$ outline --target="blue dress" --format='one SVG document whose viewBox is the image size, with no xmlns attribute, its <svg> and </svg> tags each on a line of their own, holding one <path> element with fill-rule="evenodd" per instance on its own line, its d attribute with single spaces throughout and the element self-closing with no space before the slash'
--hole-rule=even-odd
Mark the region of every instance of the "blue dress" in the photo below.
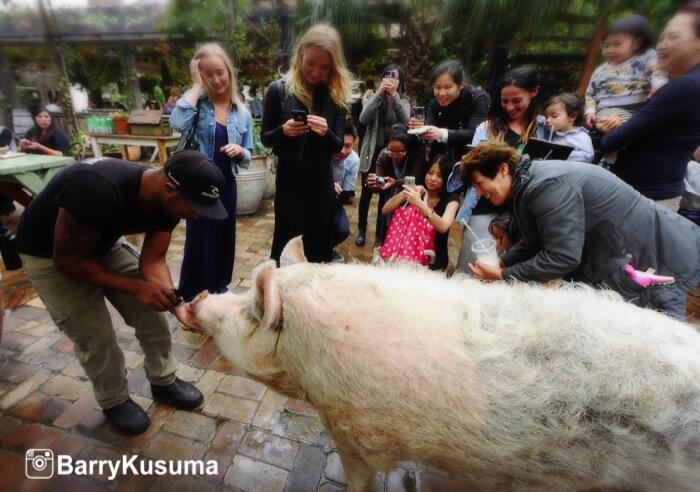
<svg viewBox="0 0 700 492">
<path fill-rule="evenodd" d="M 218 149 L 228 144 L 227 127 L 217 122 L 215 133 L 215 146 L 213 161 L 225 177 L 226 185 L 221 192 L 220 199 L 228 213 L 228 218 L 221 220 L 214 220 L 202 217 L 196 220 L 186 219 L 186 241 L 179 285 L 178 289 L 183 297 L 188 302 L 200 292 L 206 289 L 211 293 L 224 293 L 232 277 L 234 263 L 236 218 L 237 186 L 230 159 Z"/>
</svg>

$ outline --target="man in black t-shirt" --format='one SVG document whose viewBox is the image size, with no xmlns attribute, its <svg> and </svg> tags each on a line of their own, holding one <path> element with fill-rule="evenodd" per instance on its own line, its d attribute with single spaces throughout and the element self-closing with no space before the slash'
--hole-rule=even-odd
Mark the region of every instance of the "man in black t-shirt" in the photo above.
<svg viewBox="0 0 700 492">
<path fill-rule="evenodd" d="M 105 300 L 109 300 L 134 330 L 144 352 L 144 366 L 154 397 L 184 409 L 194 409 L 203 402 L 203 394 L 192 385 L 175 378 L 176 363 L 172 357 L 170 332 L 163 311 L 171 311 L 186 328 L 198 329 L 188 304 L 182 302 L 175 289 L 165 260 L 172 232 L 179 219 L 202 216 L 215 219 L 225 218 L 228 214 L 218 198 L 225 181 L 220 171 L 201 152 L 185 151 L 176 154 L 167 161 L 163 169 L 154 169 L 114 159 L 86 161 L 69 166 L 56 175 L 26 209 L 18 230 L 17 243 L 25 268 L 36 290 L 57 325 L 75 343 L 75 353 L 93 385 L 97 400 L 110 422 L 123 433 L 132 434 L 143 432 L 150 424 L 148 416 L 129 396 L 123 354 L 118 346 Z M 146 233 L 139 260 L 120 245 L 122 235 Z"/>
</svg>

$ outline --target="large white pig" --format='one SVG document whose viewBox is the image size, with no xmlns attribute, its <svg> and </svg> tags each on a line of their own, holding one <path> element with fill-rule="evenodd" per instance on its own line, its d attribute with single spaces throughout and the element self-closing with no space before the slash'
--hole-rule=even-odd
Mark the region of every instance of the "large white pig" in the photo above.
<svg viewBox="0 0 700 492">
<path fill-rule="evenodd" d="M 541 287 L 444 278 L 438 274 L 408 267 L 377 267 L 355 264 L 305 264 L 300 240 L 296 239 L 286 247 L 279 270 L 273 262 L 262 263 L 252 274 L 254 286 L 249 293 L 201 296 L 193 307 L 200 322 L 215 339 L 222 353 L 254 378 L 289 396 L 305 398 L 317 408 L 340 453 L 350 491 L 368 490 L 374 471 L 389 469 L 398 461 L 419 461 L 448 471 L 484 490 L 579 490 L 614 487 L 629 490 L 698 490 L 700 486 L 700 335 L 690 326 L 650 310 L 641 309 L 589 288 L 546 289 Z"/>
</svg>

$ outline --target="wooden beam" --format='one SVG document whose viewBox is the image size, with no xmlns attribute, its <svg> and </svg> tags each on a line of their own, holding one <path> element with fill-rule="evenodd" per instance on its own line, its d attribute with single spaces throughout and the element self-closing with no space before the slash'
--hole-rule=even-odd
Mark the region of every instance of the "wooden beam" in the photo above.
<svg viewBox="0 0 700 492">
<path fill-rule="evenodd" d="M 601 18 L 595 28 L 594 34 L 589 47 L 581 77 L 578 84 L 577 90 L 580 92 L 585 93 L 587 87 L 595 68 L 595 64 L 598 58 L 606 29 L 606 22 Z"/>
</svg>

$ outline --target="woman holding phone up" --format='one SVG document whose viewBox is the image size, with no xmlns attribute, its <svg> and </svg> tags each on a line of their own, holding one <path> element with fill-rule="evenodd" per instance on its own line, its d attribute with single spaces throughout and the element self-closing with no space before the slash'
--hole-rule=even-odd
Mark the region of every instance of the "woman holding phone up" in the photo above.
<svg viewBox="0 0 700 492">
<path fill-rule="evenodd" d="M 263 144 L 272 148 L 278 159 L 275 201 L 275 224 L 270 257 L 279 263 L 281 253 L 287 241 L 302 234 L 306 258 L 313 262 L 332 262 L 332 231 L 333 207 L 335 196 L 331 164 L 331 157 L 342 149 L 343 145 L 346 113 L 353 98 L 353 78 L 346 66 L 339 33 L 329 25 L 319 24 L 310 28 L 296 44 L 288 73 L 283 78 L 270 84 L 264 102 L 261 138 Z"/>
<path fill-rule="evenodd" d="M 378 156 L 388 143 L 388 139 L 392 126 L 397 123 L 407 124 L 410 116 L 410 102 L 406 94 L 405 82 L 402 68 L 397 64 L 392 63 L 385 67 L 382 73 L 382 78 L 378 90 L 372 95 L 363 101 L 363 108 L 359 117 L 360 123 L 366 125 L 366 130 L 360 151 L 360 170 L 363 184 L 359 207 L 358 230 L 356 245 L 363 246 L 365 241 L 368 214 L 373 194 L 373 188 L 368 185 L 367 179 L 370 174 L 374 173 Z M 380 200 L 377 218 L 377 232 L 380 228 L 381 210 L 382 204 Z"/>
</svg>

